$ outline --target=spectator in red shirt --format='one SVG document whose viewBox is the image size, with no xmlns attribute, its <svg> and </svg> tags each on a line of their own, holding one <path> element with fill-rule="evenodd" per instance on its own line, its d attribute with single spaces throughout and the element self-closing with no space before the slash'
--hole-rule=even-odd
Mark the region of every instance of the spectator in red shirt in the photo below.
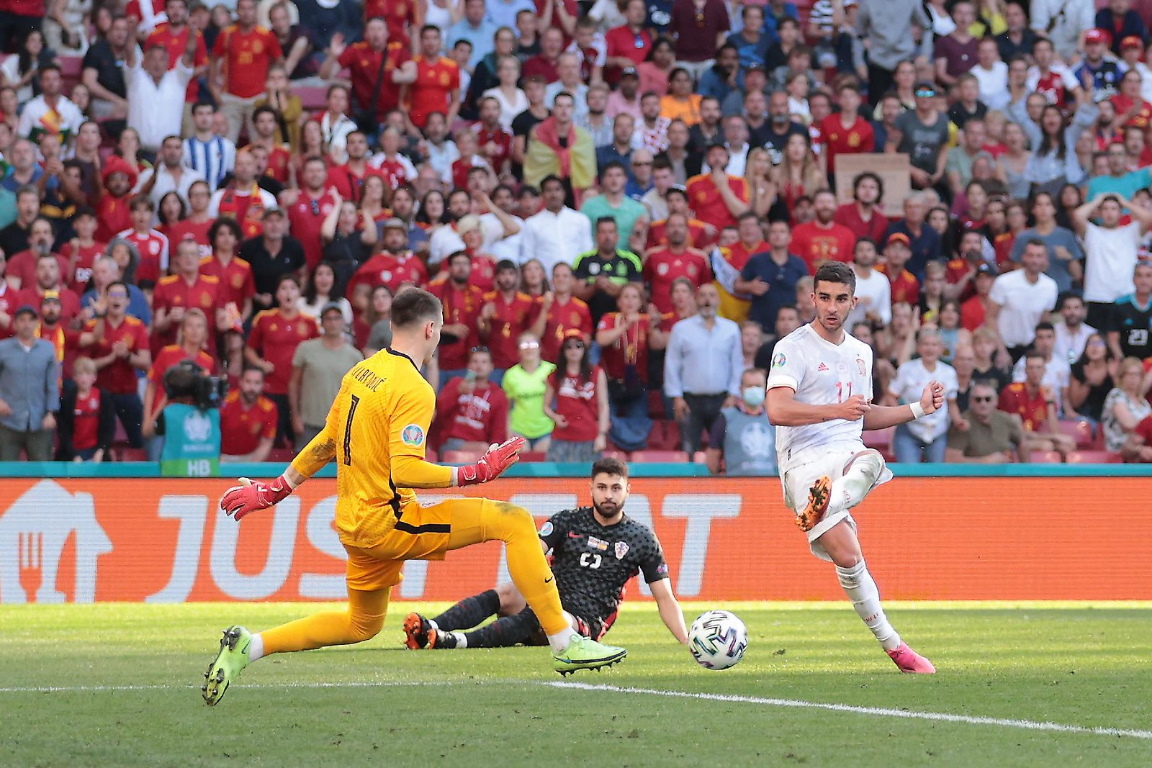
<svg viewBox="0 0 1152 768">
<path fill-rule="evenodd" d="M 888 237 L 884 250 L 885 263 L 877 266 L 877 270 L 887 275 L 891 285 L 891 304 L 905 303 L 915 305 L 919 304 L 920 290 L 919 280 L 904 268 L 911 256 L 910 239 L 902 232 L 895 232 Z"/>
<path fill-rule="evenodd" d="M 213 374 L 217 366 L 214 358 L 205 350 L 209 340 L 209 322 L 205 313 L 196 308 L 190 308 L 183 315 L 176 343 L 165 347 L 157 354 L 149 372 L 144 398 L 143 435 L 149 439 L 147 448 L 150 461 L 159 461 L 164 442 L 163 433 L 157 431 L 158 419 L 169 401 L 164 387 L 164 376 L 169 369 L 186 360 L 194 362 L 208 375 Z"/>
<path fill-rule="evenodd" d="M 441 56 L 442 38 L 439 28 L 426 24 L 420 31 L 421 55 L 415 58 L 415 73 L 413 81 L 406 92 L 408 131 L 416 135 L 425 127 L 429 115 L 433 112 L 446 114 L 446 123 L 450 126 L 456 121 L 461 102 L 461 90 L 460 67 L 453 59 Z"/>
<path fill-rule="evenodd" d="M 795 227 L 792 234 L 792 252 L 804 260 L 810 271 L 814 273 L 821 263 L 829 261 L 851 262 L 856 239 L 856 235 L 851 229 L 835 222 L 834 218 L 837 211 L 836 198 L 834 193 L 827 189 L 816 192 L 813 198 L 815 217 L 812 221 L 801 224 Z"/>
<path fill-rule="evenodd" d="M 487 344 L 491 352 L 493 367 L 492 380 L 499 385 L 506 370 L 517 364 L 519 356 L 518 345 L 520 335 L 535 326 L 540 306 L 533 298 L 520 291 L 520 270 L 513 261 L 503 260 L 496 264 L 494 290 L 484 294 L 482 307 L 477 322 L 480 339 Z"/>
<path fill-rule="evenodd" d="M 1056 394 L 1042 383 L 1047 365 L 1044 354 L 1033 351 L 1025 355 L 1025 381 L 1009 384 L 1000 392 L 998 410 L 1017 415 L 1021 418 L 1027 440 L 1021 450 L 1032 451 L 1056 451 L 1063 455 L 1075 449 L 1075 441 L 1071 436 L 1060 432 L 1056 411 Z"/>
<path fill-rule="evenodd" d="M 860 237 L 866 237 L 877 243 L 884 242 L 889 223 L 887 217 L 882 213 L 883 182 L 879 175 L 870 171 L 866 171 L 857 175 L 853 180 L 853 202 L 842 205 L 836 211 L 833 219 L 836 223 L 846 227 Z"/>
<path fill-rule="evenodd" d="M 975 331 L 984 324 L 987 308 L 990 302 L 989 293 L 999 273 L 995 265 L 984 263 L 977 267 L 973 284 L 976 292 L 961 304 L 961 327 L 971 332 Z"/>
<path fill-rule="evenodd" d="M 398 29 L 394 35 L 382 18 L 369 18 L 365 24 L 363 40 L 347 46 L 341 33 L 332 36 L 326 59 L 320 69 L 320 76 L 325 79 L 333 78 L 340 69 L 349 69 L 356 114 L 363 116 L 365 124 L 372 123 L 380 125 L 389 111 L 399 106 L 402 86 L 416 80 L 416 66 Z M 411 7 L 420 7 L 420 2 L 408 2 Z M 406 3 L 387 3 L 387 5 L 402 6 Z"/>
<path fill-rule="evenodd" d="M 132 220 L 129 207 L 131 191 L 135 185 L 138 178 L 138 172 L 136 168 L 123 159 L 113 155 L 106 160 L 101 170 L 103 184 L 95 207 L 98 214 L 99 223 L 96 234 L 97 239 L 108 242 L 118 233 L 132 228 Z M 145 273 L 140 276 L 141 281 L 150 280 L 154 283 L 158 276 Z M 152 285 L 140 285 L 146 290 Z"/>
<path fill-rule="evenodd" d="M 824 118 L 819 125 L 829 176 L 835 172 L 835 158 L 841 154 L 856 154 L 871 153 L 875 151 L 875 137 L 871 122 L 860 116 L 859 111 L 862 101 L 858 86 L 853 81 L 845 81 L 837 89 L 839 112 Z M 878 238 L 875 233 L 867 235 L 878 242 L 882 240 L 883 231 Z"/>
<path fill-rule="evenodd" d="M 52 223 L 47 218 L 37 217 L 30 225 L 28 239 L 28 248 L 8 257 L 5 277 L 10 287 L 17 289 L 29 289 L 35 284 L 37 264 L 41 256 L 52 256 L 57 259 L 60 275 L 67 276 L 71 275 L 70 265 L 67 259 L 51 251 L 55 236 Z"/>
<path fill-rule="evenodd" d="M 479 121 L 472 126 L 472 130 L 476 135 L 479 154 L 488 161 L 495 173 L 502 176 L 510 172 L 512 135 L 500 125 L 500 103 L 494 96 L 487 96 L 479 100 Z"/>
<path fill-rule="evenodd" d="M 278 282 L 275 296 L 278 307 L 257 313 L 253 321 L 245 352 L 246 363 L 262 368 L 266 375 L 265 394 L 277 405 L 279 421 L 277 439 L 289 443 L 293 441 L 288 385 L 293 369 L 292 362 L 296 349 L 301 342 L 320 336 L 315 319 L 299 313 L 300 284 L 293 275 L 283 275 Z"/>
<path fill-rule="evenodd" d="M 592 326 L 590 310 L 585 302 L 574 296 L 572 292 L 576 280 L 571 266 L 564 262 L 557 262 L 552 269 L 551 291 L 545 292 L 540 301 L 540 314 L 544 319 L 543 331 L 540 335 L 542 359 L 560 365 L 558 361 L 561 342 L 570 331 L 577 331 L 587 344 L 591 342 Z"/>
<path fill-rule="evenodd" d="M 214 98 L 228 122 L 228 138 L 235 144 L 243 126 L 247 124 L 248 134 L 253 135 L 252 117 L 256 102 L 263 94 L 268 71 L 273 64 L 283 64 L 283 53 L 276 37 L 267 29 L 257 25 L 256 0 L 238 0 L 236 5 L 237 23 L 220 32 L 214 43 L 208 82 Z M 219 82 L 224 82 L 223 91 L 217 86 Z"/>
<path fill-rule="evenodd" d="M 341 199 L 358 203 L 361 196 L 361 189 L 364 179 L 370 175 L 381 176 L 380 172 L 368 163 L 368 138 L 362 131 L 357 130 L 349 133 L 346 138 L 347 162 L 343 165 L 334 167 L 327 171 L 327 186 L 332 188 Z M 306 177 L 305 181 L 309 192 L 309 197 L 318 202 L 321 195 L 314 179 L 310 182 Z"/>
<path fill-rule="evenodd" d="M 715 142 L 709 146 L 705 158 L 706 165 L 711 169 L 709 173 L 697 175 L 688 180 L 686 187 L 690 205 L 698 218 L 718 229 L 735 225 L 737 218 L 748 210 L 749 191 L 747 181 L 741 177 L 728 175 L 725 171 L 729 160 L 729 151 L 723 143 Z"/>
<path fill-rule="evenodd" d="M 359 267 L 351 279 L 345 291 L 346 295 L 354 295 L 357 287 L 362 284 L 368 286 L 370 291 L 379 285 L 386 285 L 394 295 L 403 283 L 408 283 L 417 286 L 423 286 L 428 280 L 427 270 L 423 262 L 408 249 L 408 227 L 401 219 L 392 218 L 383 222 L 383 251 L 373 256 Z"/>
<path fill-rule="evenodd" d="M 705 282 L 711 281 L 712 273 L 706 255 L 688 245 L 689 222 L 683 214 L 670 214 L 666 223 L 665 234 L 667 245 L 650 249 L 646 254 L 642 273 L 649 288 L 652 302 L 663 314 L 672 311 L 671 286 L 676 279 L 683 277 L 691 282 L 694 290 Z"/>
<path fill-rule="evenodd" d="M 722 0 L 705 0 L 701 3 L 696 0 L 676 0 L 672 5 L 668 34 L 676 40 L 677 65 L 688 70 L 695 81 L 713 64 L 716 50 L 725 43 L 730 24 L 727 6 Z"/>
<path fill-rule="evenodd" d="M 1138 463 L 1152 463 L 1152 415 L 1141 420 L 1132 431 L 1121 451 L 1122 455 L 1127 462 Z"/>
<path fill-rule="evenodd" d="M 468 350 L 478 342 L 477 325 L 480 312 L 483 305 L 483 291 L 469 281 L 473 263 L 467 251 L 459 250 L 447 256 L 447 273 L 433 279 L 426 288 L 442 301 L 444 309 L 444 322 L 438 354 L 441 388 L 454 376 L 462 376 L 468 360 Z"/>
<path fill-rule="evenodd" d="M 437 419 L 442 439 L 440 451 L 485 451 L 491 444 L 504 442 L 507 438 L 509 404 L 506 396 L 500 386 L 492 381 L 493 365 L 492 355 L 487 348 L 477 347 L 470 351 L 467 369 L 462 376 L 455 376 L 446 383 L 437 398 Z"/>
<path fill-rule="evenodd" d="M 174 342 L 187 311 L 196 308 L 211 319 L 212 324 L 221 330 L 225 330 L 229 325 L 217 314 L 223 307 L 220 297 L 220 283 L 218 277 L 200 274 L 199 246 L 191 241 L 182 241 L 178 246 L 172 275 L 162 278 L 156 288 L 153 299 L 155 316 L 152 331 L 154 351 Z"/>
<path fill-rule="evenodd" d="M 640 287 L 634 283 L 625 283 L 616 299 L 619 311 L 607 313 L 601 318 L 596 331 L 596 340 L 602 350 L 601 362 L 607 375 L 612 414 L 610 435 L 613 443 L 624 450 L 638 450 L 646 446 L 651 423 L 648 414 L 648 358 L 650 349 L 664 349 L 668 335 L 659 329 L 661 317 L 643 313 L 643 299 Z"/>
<path fill-rule="evenodd" d="M 603 76 L 605 81 L 614 86 L 619 80 L 622 71 L 627 68 L 634 67 L 645 61 L 653 45 L 652 37 L 645 25 L 647 14 L 647 7 L 644 0 L 628 0 L 623 9 L 626 24 L 609 30 L 605 33 L 606 57 Z"/>
<path fill-rule="evenodd" d="M 262 462 L 267 460 L 276 436 L 278 421 L 277 405 L 263 395 L 264 373 L 262 369 L 247 365 L 240 376 L 238 389 L 228 393 L 220 409 L 221 449 L 220 462 Z"/>
<path fill-rule="evenodd" d="M 101 463 L 106 457 L 115 435 L 116 408 L 110 393 L 95 386 L 97 375 L 95 363 L 89 357 L 80 357 L 75 360 L 72 374 L 73 386 L 65 386 L 61 392 L 60 410 L 57 419 L 57 430 L 58 444 L 56 459 L 62 461 Z"/>
<path fill-rule="evenodd" d="M 136 448 L 143 446 L 141 429 L 143 408 L 137 389 L 136 370 L 149 370 L 151 362 L 147 328 L 141 321 L 128 315 L 129 291 L 126 282 L 115 281 L 106 286 L 105 305 L 86 326 L 85 330 L 93 333 L 92 342 L 87 351 L 94 361 L 98 372 L 97 385 L 111 394 L 117 415 L 124 427 L 130 446 Z"/>
<path fill-rule="evenodd" d="M 48 293 L 56 293 L 61 305 L 61 323 L 68 325 L 81 314 L 79 296 L 63 285 L 58 257 L 52 254 L 45 254 L 37 257 L 35 279 L 30 286 L 26 286 L 20 293 L 22 303 L 29 303 L 38 308 L 42 300 Z"/>
<path fill-rule="evenodd" d="M 544 413 L 556 423 L 546 457 L 549 462 L 592 462 L 599 458 L 607 443 L 607 437 L 611 424 L 607 379 L 602 367 L 590 365 L 587 352 L 587 342 L 578 330 L 573 329 L 565 333 L 561 350 L 562 358 L 549 379 L 544 400 Z"/>
</svg>

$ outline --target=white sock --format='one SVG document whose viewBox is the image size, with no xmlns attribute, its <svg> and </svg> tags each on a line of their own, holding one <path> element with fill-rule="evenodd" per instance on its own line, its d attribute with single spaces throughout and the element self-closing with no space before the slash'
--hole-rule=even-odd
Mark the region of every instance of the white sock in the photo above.
<svg viewBox="0 0 1152 768">
<path fill-rule="evenodd" d="M 853 508 L 862 502 L 884 469 L 884 464 L 877 456 L 865 454 L 853 461 L 847 472 L 832 483 L 830 494 L 829 510 L 827 514 Z"/>
<path fill-rule="evenodd" d="M 580 636 L 574 629 L 568 628 L 559 633 L 548 636 L 548 641 L 551 648 L 554 653 L 559 653 L 564 651 L 568 646 L 573 637 L 578 637 Z"/>
<path fill-rule="evenodd" d="M 851 601 L 857 613 L 872 632 L 885 650 L 893 650 L 901 644 L 901 638 L 888 621 L 881 605 L 877 586 L 868 571 L 865 562 L 862 560 L 851 568 L 836 566 L 839 582 Z"/>
<path fill-rule="evenodd" d="M 466 635 L 462 632 L 448 632 L 446 634 L 450 634 L 456 639 L 455 649 L 461 649 L 468 647 Z"/>
<path fill-rule="evenodd" d="M 264 643 L 261 634 L 257 633 L 252 635 L 249 647 L 249 663 L 253 662 L 263 657 L 264 655 Z"/>
</svg>

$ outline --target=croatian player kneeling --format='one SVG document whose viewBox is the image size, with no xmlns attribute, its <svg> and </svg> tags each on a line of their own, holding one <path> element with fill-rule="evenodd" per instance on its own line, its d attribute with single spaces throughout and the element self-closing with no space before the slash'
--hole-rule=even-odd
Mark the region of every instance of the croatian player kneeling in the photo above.
<svg viewBox="0 0 1152 768">
<path fill-rule="evenodd" d="M 768 418 L 777 428 L 776 446 L 785 502 L 796 513 L 798 526 L 805 532 L 814 555 L 835 564 L 839 581 L 860 616 L 902 672 L 934 674 L 934 666 L 904 643 L 884 615 L 875 583 L 867 569 L 850 510 L 862 502 L 871 489 L 893 478 L 880 453 L 862 445 L 862 429 L 882 429 L 923 417 L 944 406 L 944 387 L 939 381 L 928 382 L 918 403 L 889 407 L 871 405 L 873 349 L 844 332 L 844 322 L 856 304 L 854 271 L 846 263 L 826 262 L 815 272 L 813 294 L 817 318 L 783 338 L 775 347 L 767 384 Z"/>
</svg>

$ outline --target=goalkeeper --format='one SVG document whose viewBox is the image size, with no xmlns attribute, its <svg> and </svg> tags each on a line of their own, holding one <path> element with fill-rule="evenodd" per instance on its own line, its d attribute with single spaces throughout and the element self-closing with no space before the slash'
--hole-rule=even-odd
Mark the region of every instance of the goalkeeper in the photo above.
<svg viewBox="0 0 1152 768">
<path fill-rule="evenodd" d="M 538 531 L 542 550 L 552 552 L 552 568 L 570 627 L 598 641 L 613 626 L 627 581 L 642 572 L 667 628 L 681 644 L 687 644 L 687 632 L 681 609 L 669 585 L 668 571 L 659 542 L 651 528 L 622 513 L 628 494 L 628 473 L 625 463 L 612 458 L 599 460 L 592 466 L 591 507 L 563 511 L 551 517 Z M 431 620 L 412 612 L 403 623 L 408 648 L 477 648 L 545 644 L 545 634 L 530 602 L 525 600 L 515 582 L 469 597 Z M 500 616 L 496 621 L 472 630 L 493 615 Z"/>
<path fill-rule="evenodd" d="M 269 483 L 241 480 L 242 485 L 229 489 L 221 499 L 220 508 L 237 519 L 279 503 L 329 461 L 337 461 L 336 528 L 348 556 L 346 575 L 348 602 L 346 609 L 324 612 L 255 634 L 238 625 L 225 630 L 218 654 L 205 675 L 204 700 L 216 705 L 246 665 L 267 655 L 361 642 L 374 637 L 383 626 L 392 587 L 400 581 L 403 562 L 414 559 L 441 560 L 448 551 L 495 539 L 505 542 L 510 573 L 525 601 L 535 609 L 553 652 L 555 670 L 564 673 L 610 665 L 626 657 L 625 649 L 602 645 L 573 631 L 563 611 L 552 572 L 536 541 L 533 518 L 521 507 L 486 499 L 453 499 L 422 507 L 412 489 L 473 485 L 494 480 L 516 461 L 525 441 L 518 437 L 491 448 L 475 465 L 453 468 L 425 462 L 426 435 L 436 406 L 433 390 L 420 374 L 419 366 L 430 360 L 439 343 L 443 321 L 442 302 L 428 292 L 414 288 L 397 294 L 391 313 L 393 344 L 356 366 L 345 375 L 322 432 L 307 445 L 281 477 Z"/>
</svg>

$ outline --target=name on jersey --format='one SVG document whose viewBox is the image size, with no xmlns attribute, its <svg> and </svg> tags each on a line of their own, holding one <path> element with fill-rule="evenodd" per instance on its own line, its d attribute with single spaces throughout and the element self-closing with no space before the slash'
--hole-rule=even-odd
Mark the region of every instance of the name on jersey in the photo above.
<svg viewBox="0 0 1152 768">
<path fill-rule="evenodd" d="M 379 376 L 367 368 L 363 367 L 353 373 L 354 379 L 368 388 L 370 391 L 375 392 L 380 385 L 386 382 L 386 377 Z"/>
</svg>

